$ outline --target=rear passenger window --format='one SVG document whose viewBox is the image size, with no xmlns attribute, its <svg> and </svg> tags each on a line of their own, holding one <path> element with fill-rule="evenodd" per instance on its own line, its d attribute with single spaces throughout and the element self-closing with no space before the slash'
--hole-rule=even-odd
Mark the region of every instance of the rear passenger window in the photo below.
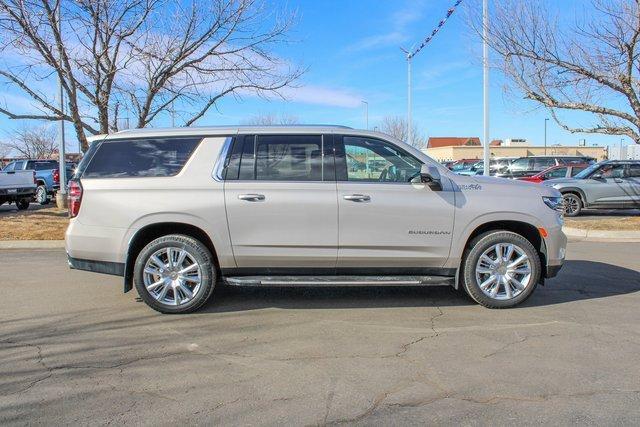
<svg viewBox="0 0 640 427">
<path fill-rule="evenodd" d="M 155 138 L 147 139 L 108 140 L 101 143 L 81 176 L 87 178 L 153 177 L 163 177 L 176 175 L 183 167 L 201 140 L 201 138 Z"/>
<path fill-rule="evenodd" d="M 259 135 L 256 142 L 255 153 L 255 180 L 281 181 L 322 181 L 322 137 L 318 135 Z M 242 163 L 246 160 L 243 154 Z"/>
</svg>

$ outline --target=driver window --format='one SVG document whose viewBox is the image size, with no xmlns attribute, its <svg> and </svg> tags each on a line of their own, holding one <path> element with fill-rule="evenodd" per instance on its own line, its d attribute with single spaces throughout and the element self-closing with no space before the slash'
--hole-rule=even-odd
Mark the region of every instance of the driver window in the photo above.
<svg viewBox="0 0 640 427">
<path fill-rule="evenodd" d="M 347 176 L 347 181 L 374 182 L 409 182 L 420 174 L 421 162 L 391 145 L 378 140 L 356 137 L 345 136 L 344 141 Z"/>
<path fill-rule="evenodd" d="M 624 165 L 605 165 L 599 171 L 603 178 L 624 178 Z"/>
</svg>

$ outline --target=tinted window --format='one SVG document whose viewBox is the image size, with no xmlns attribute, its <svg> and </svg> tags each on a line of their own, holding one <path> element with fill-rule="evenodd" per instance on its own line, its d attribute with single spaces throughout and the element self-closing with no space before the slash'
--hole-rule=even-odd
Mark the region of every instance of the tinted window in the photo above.
<svg viewBox="0 0 640 427">
<path fill-rule="evenodd" d="M 322 181 L 322 137 L 318 135 L 278 135 L 259 135 L 256 142 L 255 153 L 255 180 L 283 181 Z M 243 155 L 242 162 L 246 159 Z"/>
<path fill-rule="evenodd" d="M 608 164 L 602 166 L 598 172 L 604 178 L 622 178 L 624 175 L 624 171 L 625 167 L 621 164 L 611 165 L 613 164 Z"/>
<path fill-rule="evenodd" d="M 545 177 L 548 179 L 558 178 L 562 178 L 566 177 L 567 172 L 567 168 L 566 167 L 562 167 L 553 170 L 545 174 Z"/>
<path fill-rule="evenodd" d="M 422 163 L 418 160 L 391 144 L 377 140 L 359 137 L 344 137 L 344 156 L 346 167 L 346 180 L 351 181 L 378 182 L 409 182 L 414 178 L 419 175 Z"/>
<path fill-rule="evenodd" d="M 629 167 L 628 172 L 628 176 L 631 177 L 636 178 L 640 177 L 640 164 L 630 164 Z"/>
<path fill-rule="evenodd" d="M 579 173 L 586 169 L 585 167 L 572 167 L 571 172 L 571 176 L 573 177 L 577 175 Z"/>
<path fill-rule="evenodd" d="M 45 161 L 28 161 L 26 167 L 26 169 L 39 171 L 43 170 L 47 170 L 58 169 L 58 162 L 54 160 L 49 160 Z"/>
<path fill-rule="evenodd" d="M 201 138 L 156 138 L 152 139 L 139 139 L 103 141 L 97 148 L 95 153 L 81 176 L 87 178 L 151 177 L 171 176 L 177 174 L 182 168 L 200 142 Z"/>
<path fill-rule="evenodd" d="M 551 158 L 535 158 L 534 161 L 534 167 L 533 165 L 534 170 L 543 170 L 555 165 L 555 159 Z"/>
<path fill-rule="evenodd" d="M 10 163 L 2 169 L 3 172 L 7 172 L 14 171 L 15 166 L 15 162 L 11 162 L 13 163 Z"/>
</svg>

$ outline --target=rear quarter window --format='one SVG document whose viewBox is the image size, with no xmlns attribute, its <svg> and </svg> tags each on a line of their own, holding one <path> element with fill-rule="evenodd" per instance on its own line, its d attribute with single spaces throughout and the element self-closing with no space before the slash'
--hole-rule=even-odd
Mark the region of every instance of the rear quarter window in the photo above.
<svg viewBox="0 0 640 427">
<path fill-rule="evenodd" d="M 82 178 L 112 178 L 135 177 L 163 177 L 172 176 L 179 173 L 198 145 L 202 138 L 160 138 L 109 140 L 101 142 L 82 173 Z"/>
</svg>

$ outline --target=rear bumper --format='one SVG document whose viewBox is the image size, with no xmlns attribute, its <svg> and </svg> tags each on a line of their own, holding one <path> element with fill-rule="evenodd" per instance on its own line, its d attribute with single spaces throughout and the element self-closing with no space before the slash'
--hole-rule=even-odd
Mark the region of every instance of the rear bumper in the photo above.
<svg viewBox="0 0 640 427">
<path fill-rule="evenodd" d="M 35 193 L 35 187 L 17 187 L 15 188 L 10 188 L 0 189 L 0 197 L 5 198 L 17 198 L 15 197 L 21 198 L 33 196 Z"/>
</svg>

